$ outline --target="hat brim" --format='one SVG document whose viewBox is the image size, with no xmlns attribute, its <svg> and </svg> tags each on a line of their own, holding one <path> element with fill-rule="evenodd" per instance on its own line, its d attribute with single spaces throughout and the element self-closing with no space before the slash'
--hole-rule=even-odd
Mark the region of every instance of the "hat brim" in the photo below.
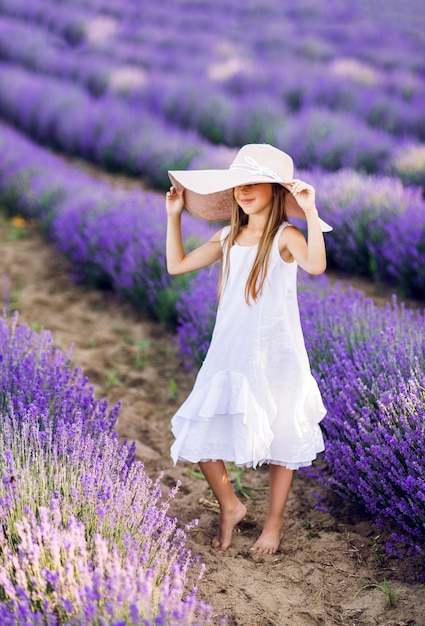
<svg viewBox="0 0 425 626">
<path fill-rule="evenodd" d="M 230 169 L 228 170 L 194 170 L 168 171 L 169 177 L 173 185 L 179 193 L 184 190 L 185 205 L 188 211 L 195 216 L 206 221 L 221 221 L 230 220 L 233 200 L 233 188 L 242 185 L 264 183 L 277 183 L 283 186 L 288 182 L 278 178 L 274 179 L 264 175 L 256 175 L 240 170 Z M 286 197 L 286 210 L 288 217 L 300 218 L 305 220 L 305 214 L 290 191 Z M 323 232 L 331 231 L 332 227 L 319 218 Z"/>
</svg>

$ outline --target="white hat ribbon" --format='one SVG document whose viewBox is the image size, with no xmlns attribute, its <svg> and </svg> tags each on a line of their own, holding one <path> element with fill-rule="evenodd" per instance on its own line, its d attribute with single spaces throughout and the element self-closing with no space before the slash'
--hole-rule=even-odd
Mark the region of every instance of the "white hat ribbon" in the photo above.
<svg viewBox="0 0 425 626">
<path fill-rule="evenodd" d="M 238 169 L 249 173 L 255 175 L 259 175 L 268 177 L 278 181 L 282 180 L 280 176 L 270 168 L 262 166 L 254 159 L 248 155 L 246 155 L 245 158 L 246 163 L 234 163 L 230 165 L 230 169 Z"/>
</svg>

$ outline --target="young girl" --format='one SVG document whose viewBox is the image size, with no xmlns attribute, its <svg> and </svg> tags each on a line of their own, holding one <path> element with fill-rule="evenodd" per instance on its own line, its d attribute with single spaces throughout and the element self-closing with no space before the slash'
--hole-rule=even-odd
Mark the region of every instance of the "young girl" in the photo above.
<svg viewBox="0 0 425 626">
<path fill-rule="evenodd" d="M 226 462 L 231 461 L 240 466 L 255 467 L 265 463 L 269 464 L 269 508 L 262 533 L 251 549 L 271 555 L 276 552 L 282 539 L 283 515 L 292 480 L 293 470 L 309 464 L 324 447 L 319 423 L 326 413 L 317 384 L 311 374 L 300 324 L 296 291 L 297 265 L 312 274 L 322 274 L 326 266 L 325 246 L 322 231 L 331 230 L 317 215 L 314 187 L 293 177 L 293 163 L 289 155 L 267 144 L 250 144 L 242 148 L 228 170 L 173 171 L 169 173 L 172 184 L 166 198 L 168 221 L 166 251 L 168 272 L 178 274 L 194 271 L 221 260 L 222 266 L 218 312 L 210 347 L 191 393 L 172 419 L 173 433 L 176 439 L 171 449 L 172 459 L 198 463 L 220 505 L 219 535 L 211 543 L 224 552 L 231 543 L 233 528 L 246 516 L 246 507 L 236 496 L 226 470 Z M 206 220 L 230 219 L 230 225 L 219 229 L 208 242 L 187 254 L 182 246 L 181 215 L 185 205 L 194 214 Z M 306 218 L 308 234 L 307 241 L 301 231 L 287 221 L 289 215 Z"/>
</svg>

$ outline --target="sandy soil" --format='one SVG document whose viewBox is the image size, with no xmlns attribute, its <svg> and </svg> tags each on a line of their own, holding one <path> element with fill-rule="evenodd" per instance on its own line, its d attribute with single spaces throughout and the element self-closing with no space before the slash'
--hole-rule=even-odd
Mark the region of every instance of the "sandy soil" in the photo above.
<svg viewBox="0 0 425 626">
<path fill-rule="evenodd" d="M 169 424 L 171 416 L 191 388 L 195 376 L 182 368 L 173 336 L 109 292 L 101 292 L 91 287 L 73 284 L 69 279 L 70 267 L 39 235 L 35 226 L 14 227 L 3 218 L 0 222 L 1 274 L 8 277 L 10 298 L 25 322 L 37 329 L 50 329 L 57 346 L 65 350 L 74 343 L 73 358 L 75 365 L 82 366 L 99 396 L 106 397 L 111 405 L 122 402 L 118 427 L 120 435 L 136 440 L 138 457 L 144 462 L 147 473 L 153 477 L 164 469 L 164 485 L 173 485 L 179 478 L 183 484 L 170 512 L 183 524 L 198 517 L 200 526 L 188 535 L 188 544 L 206 565 L 206 573 L 200 587 L 202 597 L 212 605 L 217 616 L 226 615 L 230 625 L 251 626 L 304 626 L 323 625 L 366 626 L 425 625 L 425 587 L 415 581 L 410 563 L 389 560 L 375 542 L 376 532 L 368 521 L 342 503 L 337 501 L 338 513 L 333 515 L 315 510 L 316 483 L 301 473 L 296 473 L 285 517 L 285 537 L 279 552 L 272 556 L 261 556 L 250 552 L 249 548 L 258 536 L 267 506 L 267 469 L 248 470 L 240 477 L 245 488 L 255 488 L 247 500 L 248 516 L 235 533 L 233 545 L 225 554 L 210 548 L 210 541 L 218 522 L 217 507 L 204 481 L 189 472 L 189 465 L 183 464 L 173 467 L 169 457 L 169 447 L 172 441 Z M 395 607 L 387 605 L 392 595 L 384 590 L 385 580 L 395 597 Z"/>
</svg>

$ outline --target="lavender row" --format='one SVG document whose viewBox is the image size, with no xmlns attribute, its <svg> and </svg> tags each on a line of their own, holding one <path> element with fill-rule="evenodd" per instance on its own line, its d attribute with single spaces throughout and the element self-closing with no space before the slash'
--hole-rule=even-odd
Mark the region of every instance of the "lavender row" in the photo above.
<svg viewBox="0 0 425 626">
<path fill-rule="evenodd" d="M 164 271 L 165 214 L 162 197 L 157 194 L 140 190 L 120 191 L 85 174 L 77 168 L 66 166 L 64 162 L 4 125 L 0 127 L 0 149 L 2 156 L 0 187 L 3 203 L 9 201 L 13 209 L 37 216 L 49 231 L 58 248 L 72 260 L 76 272 L 98 284 L 106 284 L 123 293 L 162 321 L 175 322 L 175 302 L 187 284 L 187 277 L 169 277 Z M 425 246 L 425 204 L 417 188 L 405 188 L 397 179 L 368 176 L 345 170 L 333 174 L 317 172 L 302 172 L 303 176 L 314 183 L 317 189 L 319 207 L 324 219 L 333 224 L 334 230 L 326 239 L 330 267 L 390 282 L 406 295 L 422 298 L 425 294 L 425 271 L 421 260 Z M 184 222 L 186 240 L 202 241 L 210 236 L 214 227 L 187 215 Z M 142 158 L 149 159 L 146 151 Z"/>
<path fill-rule="evenodd" d="M 66 40 L 49 42 L 39 29 L 26 37 L 22 35 L 23 23 L 18 26 L 17 36 L 12 36 L 16 23 L 4 22 L 2 51 L 4 57 L 22 62 L 42 71 L 50 71 L 80 81 L 97 93 L 108 87 L 108 96 L 102 99 L 102 106 L 65 83 L 48 84 L 53 103 L 48 104 L 36 96 L 36 106 L 41 109 L 41 124 L 35 115 L 31 129 L 19 108 L 19 94 L 9 95 L 3 83 L 6 103 L 2 113 L 42 141 L 59 141 L 43 124 L 46 117 L 54 128 L 57 117 L 72 128 L 76 141 L 70 146 L 69 137 L 59 139 L 60 149 L 80 151 L 82 155 L 106 166 L 124 168 L 134 173 L 145 175 L 144 164 L 139 164 L 130 145 L 136 142 L 141 146 L 140 120 L 156 129 L 156 136 L 176 135 L 175 123 L 193 129 L 214 143 L 237 145 L 252 141 L 269 141 L 291 152 L 300 167 L 320 166 L 329 170 L 351 167 L 370 172 L 386 172 L 400 176 L 406 182 L 424 185 L 425 147 L 414 139 L 425 135 L 425 125 L 422 107 L 425 85 L 418 76 L 397 70 L 378 72 L 363 66 L 356 58 L 339 59 L 331 55 L 326 68 L 299 58 L 286 49 L 291 61 L 282 69 L 281 64 L 248 51 L 248 70 L 243 64 L 224 79 L 217 77 L 224 70 L 228 61 L 217 59 L 210 68 L 203 54 L 209 55 L 215 40 L 211 36 L 206 50 L 194 40 L 197 31 L 192 29 L 191 45 L 200 48 L 197 54 L 190 54 L 187 46 L 175 45 L 171 56 L 169 40 L 164 47 L 164 24 L 158 29 L 157 10 L 144 16 L 155 21 L 146 44 L 146 30 L 138 26 L 133 7 L 131 24 L 116 21 L 114 29 L 102 13 L 97 19 L 95 14 L 67 5 L 53 18 L 51 3 L 43 3 L 20 11 L 57 28 L 60 36 L 65 38 L 62 13 L 79 27 L 83 44 L 76 49 L 68 45 Z M 130 133 L 134 141 L 116 145 L 110 135 L 100 157 L 96 148 L 82 145 L 81 134 L 88 133 L 74 112 L 63 111 L 63 90 L 70 91 L 74 108 L 87 111 L 91 123 L 95 114 L 105 119 L 99 134 L 106 125 L 124 137 Z M 21 81 L 20 90 L 34 93 L 36 75 L 23 86 L 21 77 L 6 73 L 4 82 Z M 193 154 L 199 153 L 200 137 L 184 134 L 179 137 Z M 154 175 L 148 165 L 146 175 L 152 184 L 165 184 L 164 172 Z M 189 156 L 171 150 L 171 162 L 187 163 Z M 403 135 L 401 142 L 382 130 L 369 127 L 370 123 Z M 134 57 L 132 50 L 139 51 L 141 42 L 146 49 L 143 60 Z M 127 92 L 126 100 L 115 96 L 115 91 Z M 3 0 L 3 11 L 13 12 L 7 1 Z M 40 90 L 46 88 L 46 81 L 40 77 Z M 100 30 L 97 36 L 91 30 L 97 23 Z M 145 139 L 155 143 L 152 133 Z M 169 28 L 177 29 L 174 21 Z M 255 38 L 249 43 L 255 48 Z"/>
<path fill-rule="evenodd" d="M 425 471 L 423 462 L 425 405 L 425 315 L 405 308 L 394 301 L 385 308 L 379 308 L 354 289 L 344 290 L 338 285 L 331 288 L 324 279 L 304 282 L 299 295 L 301 318 L 313 372 L 319 384 L 328 412 L 323 422 L 326 447 L 324 455 L 326 469 L 315 468 L 312 474 L 329 489 L 358 505 L 371 514 L 378 526 L 393 529 L 387 544 L 387 550 L 397 554 L 423 554 L 425 543 Z M 181 349 L 188 365 L 199 367 L 208 347 L 214 320 L 217 273 L 204 272 L 198 274 L 178 303 L 179 323 L 178 331 Z"/>
<path fill-rule="evenodd" d="M 71 367 L 70 356 L 53 349 L 51 335 L 46 330 L 39 335 L 20 322 L 16 313 L 10 323 L 5 317 L 0 318 L 0 477 L 0 593 L 0 620 L 2 624 L 17 626 L 73 623 L 96 624 L 101 623 L 137 625 L 211 623 L 211 609 L 197 599 L 197 584 L 204 568 L 185 546 L 186 535 L 167 514 L 170 499 L 176 496 L 178 484 L 164 497 L 160 484 L 161 476 L 155 481 L 147 477 L 142 463 L 134 461 L 134 445 L 120 444 L 113 429 L 118 413 L 118 406 L 108 413 L 106 402 L 96 400 L 81 370 Z"/>
<path fill-rule="evenodd" d="M 355 59 L 328 59 L 326 68 L 287 50 L 290 59 L 281 78 L 282 68 L 273 61 L 259 67 L 263 59 L 249 61 L 259 66 L 244 73 L 242 64 L 237 74 L 218 80 L 219 68 L 226 74 L 223 61 L 219 57 L 211 64 L 212 45 L 206 47 L 204 33 L 202 42 L 193 42 L 196 34 L 192 32 L 191 47 L 199 48 L 199 53 L 191 56 L 185 46 L 180 46 L 174 51 L 172 64 L 185 67 L 184 75 L 179 71 L 171 72 L 170 63 L 163 62 L 157 67 L 162 50 L 157 48 L 154 35 L 147 49 L 146 37 L 138 39 L 119 32 L 107 37 L 107 46 L 95 39 L 91 42 L 90 25 L 94 19 L 86 9 L 81 10 L 80 30 L 84 33 L 84 45 L 76 50 L 65 38 L 60 28 L 55 37 L 36 24 L 5 17 L 0 18 L 0 55 L 3 59 L 23 65 L 37 71 L 79 81 L 96 95 L 106 92 L 114 92 L 133 101 L 148 101 L 155 110 L 181 124 L 189 123 L 211 139 L 228 143 L 240 143 L 241 128 L 236 138 L 231 131 L 237 120 L 230 120 L 226 124 L 220 111 L 234 112 L 239 106 L 243 110 L 247 125 L 261 126 L 263 135 L 267 132 L 274 117 L 284 117 L 301 109 L 316 107 L 355 113 L 355 118 L 365 119 L 369 125 L 385 129 L 391 133 L 416 136 L 425 139 L 425 122 L 422 109 L 422 102 L 425 95 L 425 83 L 412 73 L 394 70 L 383 73 Z M 214 100 L 219 109 L 204 106 L 207 100 Z M 125 29 L 121 19 L 116 28 Z M 127 25 L 128 29 L 134 28 L 134 15 L 132 14 L 132 26 Z M 266 92 L 265 83 L 271 83 Z M 209 72 L 201 71 L 209 66 Z"/>
<path fill-rule="evenodd" d="M 407 70 L 419 76 L 423 75 L 424 63 L 417 51 L 423 36 L 424 16 L 420 0 L 409 0 L 404 10 L 396 14 L 393 7 L 376 2 L 359 1 L 355 4 L 337 6 L 332 3 L 313 4 L 307 0 L 303 0 L 296 6 L 270 0 L 259 5 L 258 0 L 246 4 L 244 12 L 224 1 L 188 5 L 183 1 L 141 5 L 135 0 L 130 0 L 117 5 L 112 2 L 76 2 L 69 0 L 58 5 L 50 0 L 38 0 L 30 4 L 22 0 L 0 0 L 1 13 L 38 24 L 61 36 L 72 45 L 92 45 L 113 57 L 116 53 L 116 42 L 138 43 L 139 48 L 130 48 L 133 60 L 149 64 L 156 68 L 164 64 L 160 54 L 168 51 L 168 63 L 176 64 L 175 53 L 183 49 L 186 59 L 196 64 L 196 57 L 201 57 L 198 62 L 200 68 L 207 57 L 209 61 L 224 60 L 233 53 L 236 59 L 252 61 L 259 58 L 266 63 L 297 56 L 311 62 L 322 63 L 337 57 L 355 57 L 374 66 L 381 71 L 392 69 Z M 217 46 L 217 36 L 224 43 L 230 43 L 238 32 L 243 32 L 245 36 L 237 45 Z M 341 23 L 345 27 L 341 37 Z"/>
<path fill-rule="evenodd" d="M 135 103 L 130 106 L 111 94 L 99 99 L 93 98 L 76 85 L 45 76 L 36 76 L 16 66 L 0 65 L 0 114 L 39 141 L 72 154 L 78 155 L 110 169 L 118 169 L 134 175 L 140 175 L 154 187 L 164 188 L 168 185 L 167 168 L 181 168 L 224 167 L 229 161 L 229 149 L 209 144 L 193 131 L 180 129 Z M 421 165 L 425 152 L 415 144 L 398 145 L 391 154 L 391 143 L 382 132 L 355 125 L 343 115 L 330 114 L 323 110 L 311 110 L 307 115 L 301 114 L 280 130 L 271 128 L 269 132 L 275 134 L 273 142 L 291 152 L 299 168 L 319 164 L 332 168 L 353 167 L 369 171 L 391 169 L 403 178 L 422 184 L 423 172 Z"/>
<path fill-rule="evenodd" d="M 399 555 L 406 552 L 412 555 L 425 554 L 425 471 L 423 462 L 425 405 L 425 313 L 407 309 L 395 300 L 382 309 L 353 289 L 344 292 L 337 286 L 331 289 L 304 289 L 300 296 L 300 306 L 307 346 L 316 378 L 323 393 L 328 414 L 323 423 L 326 442 L 325 458 L 327 467 L 325 472 L 317 471 L 316 476 L 323 484 L 355 503 L 360 503 L 375 519 L 378 526 L 392 530 L 386 549 Z"/>
<path fill-rule="evenodd" d="M 95 162 L 107 169 L 118 169 L 134 175 L 141 176 L 153 186 L 162 187 L 168 185 L 167 168 L 173 166 L 219 166 L 227 150 L 214 148 L 192 131 L 179 129 L 135 105 L 130 108 L 112 95 L 98 100 L 91 97 L 77 86 L 51 78 L 33 75 L 20 68 L 0 64 L 0 114 L 35 139 L 50 146 Z"/>
</svg>

